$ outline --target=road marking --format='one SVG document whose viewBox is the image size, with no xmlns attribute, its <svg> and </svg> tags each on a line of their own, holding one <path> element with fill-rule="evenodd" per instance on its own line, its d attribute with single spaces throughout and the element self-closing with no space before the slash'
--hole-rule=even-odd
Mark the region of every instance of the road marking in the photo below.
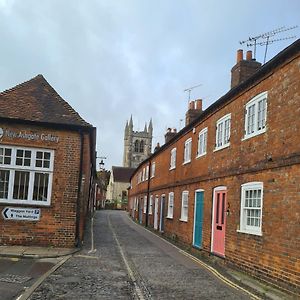
<svg viewBox="0 0 300 300">
<path fill-rule="evenodd" d="M 48 271 L 40 277 L 38 279 L 32 286 L 26 289 L 24 293 L 19 296 L 16 300 L 27 300 L 32 294 L 39 286 L 44 280 L 54 272 L 69 259 L 72 255 L 68 255 L 61 260 Z"/>
<path fill-rule="evenodd" d="M 119 241 L 112 225 L 110 221 L 109 215 L 107 216 L 108 224 L 108 225 L 116 242 L 123 261 L 127 270 L 127 272 L 132 282 L 133 282 L 135 291 L 138 298 L 138 299 L 143 300 L 145 300 L 143 293 L 140 288 L 137 284 L 137 281 L 132 270 L 129 265 L 128 261 L 123 251 Z"/>
<path fill-rule="evenodd" d="M 78 254 L 80 255 L 74 255 L 74 257 L 86 258 L 89 259 L 94 259 L 98 260 L 100 258 L 98 257 L 86 255 L 82 255 Z"/>
<path fill-rule="evenodd" d="M 255 295 L 247 290 L 236 284 L 218 272 L 217 270 L 210 266 L 205 263 L 199 259 L 188 253 L 183 250 L 180 250 L 179 252 L 188 257 L 195 262 L 208 270 L 212 273 L 223 282 L 235 289 L 240 290 L 246 293 L 253 299 L 255 299 L 260 300 L 261 298 Z"/>
<path fill-rule="evenodd" d="M 190 254 L 168 241 L 151 231 L 147 228 L 140 225 L 135 222 L 127 215 L 128 217 L 132 222 L 134 224 L 140 228 L 142 228 L 146 230 L 153 235 L 175 248 L 182 254 L 189 258 L 200 265 L 205 268 L 213 274 L 223 282 L 229 286 L 235 289 L 240 290 L 248 294 L 252 299 L 260 300 L 263 299 L 259 297 L 247 290 L 236 284 L 221 274 L 214 268 L 205 263 L 199 259 Z"/>
</svg>

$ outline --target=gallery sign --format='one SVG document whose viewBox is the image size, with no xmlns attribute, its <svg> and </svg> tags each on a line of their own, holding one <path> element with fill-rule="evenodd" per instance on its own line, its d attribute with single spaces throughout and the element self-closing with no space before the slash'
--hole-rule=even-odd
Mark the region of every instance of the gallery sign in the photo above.
<svg viewBox="0 0 300 300">
<path fill-rule="evenodd" d="M 9 220 L 16 220 L 35 221 L 39 221 L 40 219 L 41 211 L 40 209 L 32 208 L 27 208 L 9 207 L 5 207 L 2 211 L 2 215 L 4 219 Z"/>
<path fill-rule="evenodd" d="M 18 131 L 14 131 L 14 130 L 0 128 L 0 139 L 4 137 L 11 139 L 23 139 L 31 141 L 37 141 L 39 140 L 47 142 L 53 142 L 58 143 L 59 141 L 59 137 L 54 135 L 50 133 L 40 133 L 42 134 L 34 133 L 30 133 L 25 130 Z"/>
</svg>

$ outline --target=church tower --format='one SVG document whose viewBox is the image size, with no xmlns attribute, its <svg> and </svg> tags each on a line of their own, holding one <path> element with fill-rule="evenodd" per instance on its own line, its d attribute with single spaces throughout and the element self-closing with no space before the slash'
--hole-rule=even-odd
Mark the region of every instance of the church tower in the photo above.
<svg viewBox="0 0 300 300">
<path fill-rule="evenodd" d="M 148 127 L 146 122 L 143 131 L 133 131 L 133 121 L 131 115 L 129 122 L 127 121 L 125 126 L 124 139 L 124 148 L 123 163 L 123 167 L 127 167 L 136 168 L 140 163 L 151 155 L 152 143 L 152 137 L 153 131 L 152 118 L 150 121 Z"/>
</svg>

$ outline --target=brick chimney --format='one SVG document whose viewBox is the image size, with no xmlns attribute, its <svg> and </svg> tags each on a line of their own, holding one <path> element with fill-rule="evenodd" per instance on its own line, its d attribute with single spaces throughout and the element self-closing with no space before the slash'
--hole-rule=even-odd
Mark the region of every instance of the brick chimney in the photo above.
<svg viewBox="0 0 300 300">
<path fill-rule="evenodd" d="M 168 128 L 166 133 L 165 136 L 165 143 L 169 142 L 173 137 L 174 136 L 177 134 L 177 131 L 174 127 L 173 129 L 169 128 Z"/>
<path fill-rule="evenodd" d="M 189 124 L 199 116 L 202 112 L 202 99 L 198 99 L 194 101 L 190 101 L 189 104 L 188 110 L 186 113 L 186 120 L 185 124 L 186 126 Z"/>
<path fill-rule="evenodd" d="M 158 151 L 160 149 L 160 145 L 158 141 L 157 144 L 154 149 L 154 152 Z"/>
<path fill-rule="evenodd" d="M 236 64 L 231 70 L 231 88 L 232 88 L 238 85 L 242 82 L 249 78 L 251 76 L 260 68 L 261 64 L 261 63 L 257 62 L 253 57 L 252 59 L 252 51 L 247 51 L 245 61 L 243 58 L 243 51 L 244 50 L 241 49 L 237 50 L 237 60 Z"/>
</svg>

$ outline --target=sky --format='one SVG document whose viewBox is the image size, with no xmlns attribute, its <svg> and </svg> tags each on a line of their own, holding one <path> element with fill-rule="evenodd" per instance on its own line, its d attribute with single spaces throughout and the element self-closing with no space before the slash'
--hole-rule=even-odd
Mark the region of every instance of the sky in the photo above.
<svg viewBox="0 0 300 300">
<path fill-rule="evenodd" d="M 237 49 L 254 50 L 239 42 L 282 27 L 289 28 L 300 24 L 300 0 L 258 0 L 246 1 L 228 0 L 224 1 L 180 0 L 52 0 L 0 0 L 0 92 L 41 74 L 68 103 L 88 122 L 97 128 L 97 156 L 104 157 L 105 168 L 110 169 L 112 165 L 121 166 L 123 159 L 124 129 L 126 122 L 132 114 L 135 130 L 142 130 L 152 117 L 154 130 L 152 146 L 164 143 L 164 135 L 168 127 L 180 129 L 184 126 L 185 115 L 188 105 L 189 96 L 185 89 L 199 85 L 191 91 L 191 99 L 203 99 L 204 110 L 230 89 L 230 71 L 236 61 L 236 53 Z M 272 43 L 268 48 L 267 61 L 297 39 L 293 38 Z M 293 36 L 300 37 L 300 27 L 276 34 L 273 38 L 278 39 Z M 256 56 L 257 61 L 263 62 L 265 46 L 258 46 Z"/>
</svg>

